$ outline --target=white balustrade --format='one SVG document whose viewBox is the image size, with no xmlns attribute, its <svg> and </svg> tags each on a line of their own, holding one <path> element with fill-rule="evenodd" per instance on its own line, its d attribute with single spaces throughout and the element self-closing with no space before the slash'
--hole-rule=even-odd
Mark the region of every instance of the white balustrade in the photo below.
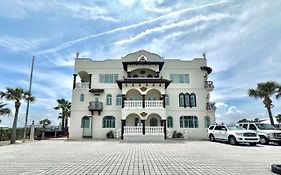
<svg viewBox="0 0 281 175">
<path fill-rule="evenodd" d="M 161 100 L 146 100 L 145 103 L 145 108 L 162 108 L 163 106 L 163 101 Z"/>
<path fill-rule="evenodd" d="M 143 134 L 142 131 L 142 126 L 124 126 L 124 134 L 127 135 L 142 135 Z"/>
<path fill-rule="evenodd" d="M 124 108 L 131 109 L 137 109 L 142 108 L 142 101 L 140 100 L 128 100 L 124 101 Z M 145 108 L 163 108 L 163 101 L 161 100 L 145 100 Z"/>
<path fill-rule="evenodd" d="M 128 101 L 124 101 L 124 108 L 132 109 L 133 107 L 133 109 L 138 108 L 142 108 L 142 101 L 140 100 L 133 100 L 135 101 L 131 100 L 126 100 Z"/>
<path fill-rule="evenodd" d="M 84 89 L 85 88 L 89 88 L 89 82 L 84 82 L 82 83 L 76 83 L 76 84 L 75 88 L 79 88 Z"/>
<path fill-rule="evenodd" d="M 159 135 L 164 134 L 164 127 L 162 126 L 145 126 L 145 134 L 148 135 Z"/>
<path fill-rule="evenodd" d="M 124 135 L 143 135 L 143 127 L 141 126 L 124 126 Z M 164 133 L 164 127 L 162 126 L 145 126 L 145 135 L 163 135 Z"/>
</svg>

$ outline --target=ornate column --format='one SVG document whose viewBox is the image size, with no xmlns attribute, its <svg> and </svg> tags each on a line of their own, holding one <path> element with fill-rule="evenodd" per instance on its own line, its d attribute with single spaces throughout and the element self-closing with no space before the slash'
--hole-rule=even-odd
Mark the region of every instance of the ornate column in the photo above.
<svg viewBox="0 0 281 175">
<path fill-rule="evenodd" d="M 167 135 L 166 130 L 167 132 L 166 125 L 166 119 L 164 120 L 162 120 L 162 126 L 164 126 L 164 139 L 167 139 Z"/>
<path fill-rule="evenodd" d="M 142 107 L 145 108 L 145 95 L 142 95 Z"/>
<path fill-rule="evenodd" d="M 74 77 L 73 82 L 73 89 L 75 89 L 76 82 L 76 78 L 77 74 L 73 74 L 73 79 Z"/>
<path fill-rule="evenodd" d="M 91 89 L 91 84 L 92 74 L 89 74 L 89 89 Z"/>
<path fill-rule="evenodd" d="M 143 135 L 145 135 L 145 120 L 141 120 L 141 122 L 143 127 L 142 130 L 143 128 L 142 132 L 143 130 Z"/>
<path fill-rule="evenodd" d="M 121 120 L 121 139 L 123 140 L 124 131 L 125 121 L 126 120 Z"/>
<path fill-rule="evenodd" d="M 164 109 L 166 105 L 165 104 L 165 96 L 167 95 L 163 94 L 162 96 L 163 100 L 163 107 Z"/>
</svg>

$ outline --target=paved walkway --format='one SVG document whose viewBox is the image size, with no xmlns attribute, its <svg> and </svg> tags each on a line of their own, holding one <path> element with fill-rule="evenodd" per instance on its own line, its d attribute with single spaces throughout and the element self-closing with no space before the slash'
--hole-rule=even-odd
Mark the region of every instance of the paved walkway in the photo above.
<svg viewBox="0 0 281 175">
<path fill-rule="evenodd" d="M 72 141 L 51 140 L 45 141 L 30 142 L 23 144 L 0 146 L 0 175 L 15 175 L 48 174 L 52 175 L 63 174 L 71 174 L 75 175 L 84 174 L 171 174 L 177 174 L 181 175 L 185 174 L 198 175 L 196 174 L 213 175 L 232 175 L 243 174 L 252 175 L 256 174 L 265 175 L 273 174 L 270 170 L 270 165 L 274 163 L 281 163 L 281 146 L 276 146 L 272 145 L 252 147 L 253 146 L 233 146 L 222 143 L 214 143 L 206 141 L 173 142 L 159 143 L 130 143 L 115 141 Z"/>
</svg>

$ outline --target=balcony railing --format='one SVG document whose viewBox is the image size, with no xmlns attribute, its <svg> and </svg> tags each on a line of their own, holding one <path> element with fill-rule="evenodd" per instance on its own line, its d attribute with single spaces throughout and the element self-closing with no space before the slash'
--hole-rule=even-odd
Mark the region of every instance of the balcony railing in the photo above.
<svg viewBox="0 0 281 175">
<path fill-rule="evenodd" d="M 214 102 L 208 102 L 206 106 L 206 109 L 209 110 L 216 110 L 217 109 Z"/>
<path fill-rule="evenodd" d="M 145 101 L 145 108 L 162 108 L 163 106 L 163 101 L 161 100 L 154 100 L 152 101 Z"/>
<path fill-rule="evenodd" d="M 214 86 L 212 81 L 205 81 L 205 83 L 204 87 L 208 89 L 213 90 Z"/>
<path fill-rule="evenodd" d="M 144 128 L 141 126 L 124 126 L 124 134 L 131 135 L 143 135 L 142 129 Z"/>
<path fill-rule="evenodd" d="M 133 100 L 135 101 L 130 100 L 126 100 L 125 102 L 124 100 L 124 108 L 131 109 L 139 109 L 143 108 L 142 104 L 144 103 L 140 100 Z M 163 108 L 163 101 L 161 100 L 145 100 L 145 108 Z"/>
<path fill-rule="evenodd" d="M 145 126 L 145 134 L 148 135 L 160 135 L 164 134 L 164 127 L 162 126 Z"/>
<path fill-rule="evenodd" d="M 143 135 L 143 126 L 124 126 L 124 135 Z M 164 134 L 164 127 L 162 126 L 145 126 L 145 135 L 160 135 Z"/>
<path fill-rule="evenodd" d="M 85 82 L 81 83 L 76 83 L 75 89 L 76 88 L 82 89 L 89 88 L 89 82 Z"/>
<path fill-rule="evenodd" d="M 133 100 L 126 100 L 128 101 L 124 101 L 124 108 L 132 109 L 133 107 L 133 109 L 142 108 L 142 101 L 140 100 L 131 101 Z"/>
</svg>

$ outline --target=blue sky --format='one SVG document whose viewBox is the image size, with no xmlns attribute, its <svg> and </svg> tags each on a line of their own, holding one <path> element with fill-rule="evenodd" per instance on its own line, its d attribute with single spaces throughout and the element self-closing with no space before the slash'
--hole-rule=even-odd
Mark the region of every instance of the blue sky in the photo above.
<svg viewBox="0 0 281 175">
<path fill-rule="evenodd" d="M 56 125 L 59 121 L 57 117 L 59 113 L 52 108 L 56 105 L 56 99 L 61 98 L 71 99 L 73 65 L 76 52 L 79 51 L 81 57 L 89 57 L 95 60 L 101 60 L 111 58 L 119 59 L 129 53 L 142 49 L 154 52 L 166 58 L 178 58 L 189 61 L 195 57 L 201 57 L 203 52 L 207 53 L 208 65 L 213 68 L 213 72 L 210 76 L 210 80 L 214 81 L 215 89 L 211 95 L 212 101 L 216 102 L 218 109 L 216 114 L 218 122 L 234 122 L 242 118 L 266 118 L 267 114 L 261 100 L 256 100 L 247 96 L 247 89 L 255 87 L 258 82 L 273 80 L 281 83 L 280 69 L 281 65 L 281 10 L 281 1 L 275 0 L 264 1 L 260 0 L 221 1 L 213 0 L 175 0 L 171 1 L 157 0 L 127 0 L 65 1 L 54 0 L 44 1 L 32 0 L 28 1 L 12 0 L 1 0 L 0 5 L 0 73 L 1 77 L 0 84 L 0 89 L 3 90 L 7 87 L 21 87 L 28 89 L 30 69 L 32 56 L 36 56 L 32 91 L 37 100 L 30 107 L 29 124 L 33 119 L 37 124 L 40 119 L 47 117 Z M 18 125 L 22 126 L 24 122 L 26 103 L 22 103 Z M 281 114 L 281 101 L 274 100 L 273 115 Z M 2 122 L 11 127 L 13 116 L 6 117 L 2 116 Z M 9 106 L 13 109 L 14 103 L 8 102 Z"/>
</svg>

